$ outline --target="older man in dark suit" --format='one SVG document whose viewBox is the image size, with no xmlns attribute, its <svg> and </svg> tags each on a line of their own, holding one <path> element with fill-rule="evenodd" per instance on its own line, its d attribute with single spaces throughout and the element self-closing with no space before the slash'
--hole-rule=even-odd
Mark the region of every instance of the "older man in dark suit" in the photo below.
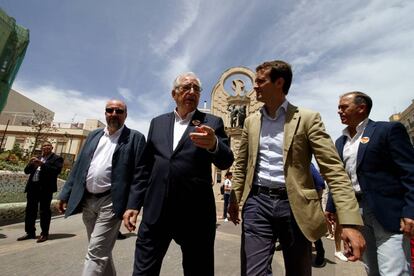
<svg viewBox="0 0 414 276">
<path fill-rule="evenodd" d="M 60 195 L 59 209 L 67 216 L 74 214 L 77 210 L 82 209 L 84 223 L 86 227 L 89 243 L 83 271 L 83 275 L 116 275 L 111 253 L 117 237 L 122 217 L 128 203 L 128 197 L 132 183 L 137 180 L 136 176 L 140 173 L 141 166 L 139 162 L 145 146 L 145 137 L 137 131 L 129 129 L 124 125 L 127 115 L 127 107 L 124 102 L 117 100 L 111 100 L 106 103 L 105 113 L 107 124 L 106 129 L 99 129 L 90 133 L 81 151 L 65 185 Z"/>
<path fill-rule="evenodd" d="M 338 113 L 343 124 L 347 125 L 342 135 L 336 142 L 336 147 L 350 177 L 358 200 L 364 222 L 362 231 L 367 243 L 367 249 L 363 256 L 363 259 L 368 275 L 411 275 L 410 244 L 410 237 L 414 237 L 414 150 L 404 127 L 400 122 L 376 122 L 369 119 L 369 115 L 372 107 L 372 99 L 363 92 L 354 91 L 341 95 L 338 106 Z M 327 211 L 333 211 L 332 204 L 332 198 L 328 198 Z"/>
<path fill-rule="evenodd" d="M 38 209 L 40 205 L 40 218 L 41 234 L 37 241 L 38 243 L 46 241 L 48 239 L 51 217 L 51 211 L 50 207 L 53 195 L 53 193 L 57 191 L 57 178 L 63 166 L 63 158 L 53 153 L 53 146 L 49 141 L 42 144 L 41 150 L 42 150 L 41 156 L 31 158 L 24 170 L 25 174 L 30 174 L 25 190 L 27 194 L 27 202 L 25 214 L 25 227 L 26 235 L 22 236 L 17 239 L 19 241 L 30 239 L 34 239 L 36 236 L 35 222 L 37 217 Z"/>
<path fill-rule="evenodd" d="M 214 246 L 216 222 L 215 200 L 212 188 L 212 164 L 223 170 L 229 168 L 233 161 L 233 154 L 229 146 L 222 119 L 212 115 L 200 112 L 197 108 L 199 102 L 201 90 L 201 83 L 195 74 L 190 72 L 178 76 L 174 82 L 172 95 L 177 105 L 175 111 L 154 118 L 150 125 L 146 150 L 146 165 L 144 178 L 150 178 L 147 182 L 143 181 L 135 185 L 135 190 L 130 196 L 132 205 L 128 205 L 128 209 L 124 216 L 124 223 L 131 232 L 135 228 L 138 212 L 143 207 L 143 217 L 139 228 L 135 254 L 134 275 L 159 275 L 163 258 L 173 238 L 182 248 L 184 275 L 214 275 Z"/>
</svg>

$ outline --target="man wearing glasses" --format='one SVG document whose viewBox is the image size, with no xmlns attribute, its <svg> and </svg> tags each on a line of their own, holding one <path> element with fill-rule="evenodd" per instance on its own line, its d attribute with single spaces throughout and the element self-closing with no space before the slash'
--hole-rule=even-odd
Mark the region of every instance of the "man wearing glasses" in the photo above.
<svg viewBox="0 0 414 276">
<path fill-rule="evenodd" d="M 146 165 L 141 178 L 149 180 L 133 183 L 134 189 L 130 196 L 134 205 L 129 205 L 124 217 L 124 223 L 130 232 L 136 228 L 137 215 L 142 207 L 144 211 L 142 220 L 139 227 L 136 245 L 134 269 L 133 275 L 159 275 L 164 256 L 172 239 L 181 246 L 183 262 L 184 275 L 214 275 L 214 245 L 216 226 L 216 217 L 215 200 L 212 188 L 212 164 L 222 170 L 229 168 L 233 161 L 233 154 L 229 146 L 228 138 L 225 133 L 222 119 L 213 115 L 200 112 L 197 108 L 202 90 L 200 81 L 194 73 L 189 72 L 178 76 L 173 83 L 172 96 L 177 106 L 174 111 L 154 118 L 151 122 L 149 130 L 145 155 Z"/>
<path fill-rule="evenodd" d="M 84 223 L 86 228 L 89 244 L 82 275 L 116 275 L 115 269 L 111 253 L 115 243 L 121 223 L 122 217 L 128 203 L 128 198 L 132 182 L 137 181 L 136 177 L 140 172 L 141 168 L 140 161 L 145 145 L 145 137 L 139 132 L 128 128 L 124 125 L 127 115 L 127 107 L 125 103 L 119 100 L 111 100 L 106 103 L 105 113 L 107 127 L 103 129 L 98 129 L 90 133 L 64 186 L 59 196 L 59 209 L 67 217 L 82 209 Z"/>
</svg>

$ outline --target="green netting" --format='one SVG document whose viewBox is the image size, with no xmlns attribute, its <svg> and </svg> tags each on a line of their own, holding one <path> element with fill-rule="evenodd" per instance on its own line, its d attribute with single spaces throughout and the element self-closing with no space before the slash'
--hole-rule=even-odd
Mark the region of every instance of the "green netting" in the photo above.
<svg viewBox="0 0 414 276">
<path fill-rule="evenodd" d="M 0 112 L 2 111 L 6 103 L 9 92 L 17 73 L 24 58 L 29 41 L 29 30 L 21 26 L 17 25 L 14 18 L 10 17 L 0 8 Z"/>
</svg>

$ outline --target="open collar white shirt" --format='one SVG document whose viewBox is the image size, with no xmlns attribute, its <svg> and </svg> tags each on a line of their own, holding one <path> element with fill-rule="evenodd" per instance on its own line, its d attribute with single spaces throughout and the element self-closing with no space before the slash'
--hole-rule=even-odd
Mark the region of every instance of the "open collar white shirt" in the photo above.
<svg viewBox="0 0 414 276">
<path fill-rule="evenodd" d="M 190 121 L 192 117 L 195 112 L 195 110 L 187 114 L 185 118 L 181 118 L 176 109 L 174 111 L 175 120 L 174 121 L 174 129 L 173 146 L 173 150 L 175 150 L 185 131 L 188 126 Z"/>
<path fill-rule="evenodd" d="M 264 186 L 272 188 L 281 187 L 285 186 L 285 182 L 283 166 L 283 151 L 284 131 L 284 127 L 288 102 L 286 99 L 278 109 L 277 109 L 275 118 L 270 117 L 263 106 L 261 110 L 262 117 L 259 146 L 259 150 L 257 164 L 255 172 L 254 183 L 256 185 Z"/>
<path fill-rule="evenodd" d="M 112 160 L 115 149 L 118 143 L 119 138 L 125 126 L 122 126 L 121 128 L 111 135 L 109 133 L 107 128 L 103 129 L 104 133 L 100 139 L 91 161 L 86 180 L 86 189 L 91 193 L 102 193 L 110 189 L 111 187 Z"/>
<path fill-rule="evenodd" d="M 347 137 L 343 150 L 343 158 L 345 166 L 346 171 L 351 180 L 355 192 L 360 192 L 361 190 L 358 180 L 356 171 L 357 165 L 357 156 L 361 138 L 363 134 L 369 119 L 367 118 L 359 124 L 356 128 L 356 133 L 352 138 L 349 132 L 348 127 L 343 130 L 343 135 Z"/>
</svg>

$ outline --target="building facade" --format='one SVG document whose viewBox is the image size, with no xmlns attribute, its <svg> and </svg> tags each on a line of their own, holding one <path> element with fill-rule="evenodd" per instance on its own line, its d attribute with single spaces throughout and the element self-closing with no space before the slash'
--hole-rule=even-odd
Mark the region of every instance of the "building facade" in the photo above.
<svg viewBox="0 0 414 276">
<path fill-rule="evenodd" d="M 412 100 L 412 103 L 403 111 L 402 112 L 391 115 L 389 119 L 391 121 L 398 121 L 402 123 L 406 128 L 412 143 L 414 146 L 414 100 Z"/>
<path fill-rule="evenodd" d="M 0 152 L 11 150 L 17 146 L 23 151 L 25 155 L 30 155 L 33 151 L 36 152 L 40 151 L 41 143 L 37 143 L 35 149 L 33 150 L 36 138 L 40 133 L 47 141 L 51 142 L 54 148 L 53 152 L 63 157 L 65 161 L 64 168 L 70 168 L 83 145 L 88 134 L 95 129 L 105 127 L 105 124 L 96 119 L 89 119 L 82 123 L 65 123 L 53 122 L 54 112 L 28 98 L 14 90 L 11 89 L 7 103 L 0 117 Z M 32 123 L 36 118 L 35 113 L 41 113 L 45 120 L 45 127 L 41 130 L 35 128 Z"/>
</svg>

